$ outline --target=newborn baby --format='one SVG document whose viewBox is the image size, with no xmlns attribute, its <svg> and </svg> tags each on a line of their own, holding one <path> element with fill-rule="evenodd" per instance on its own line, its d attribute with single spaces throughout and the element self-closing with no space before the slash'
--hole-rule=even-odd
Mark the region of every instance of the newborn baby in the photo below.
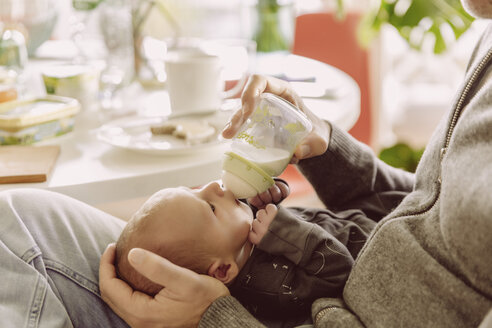
<svg viewBox="0 0 492 328">
<path fill-rule="evenodd" d="M 337 213 L 324 209 L 286 208 L 271 203 L 257 211 L 245 203 L 236 199 L 231 191 L 225 190 L 215 181 L 200 189 L 191 189 L 183 187 L 164 189 L 151 196 L 134 215 L 122 232 L 116 246 L 116 262 L 117 274 L 136 290 L 153 296 L 163 288 L 140 275 L 129 263 L 127 257 L 130 250 L 137 247 L 149 250 L 181 266 L 216 278 L 228 286 L 232 295 L 239 299 L 258 319 L 276 317 L 282 320 L 286 317 L 286 311 L 297 318 L 310 318 L 310 303 L 320 296 L 337 296 L 342 290 L 356 256 L 375 224 L 359 210 L 349 210 Z M 281 180 L 277 180 L 275 187 L 283 190 L 282 197 L 288 196 L 288 186 Z"/>
<path fill-rule="evenodd" d="M 117 243 L 117 273 L 135 289 L 151 295 L 155 294 L 162 288 L 144 277 L 131 267 L 127 259 L 128 252 L 135 247 L 144 248 L 162 256 L 179 265 L 190 269 L 202 274 L 207 274 L 217 278 L 227 285 L 234 279 L 247 260 L 251 252 L 252 244 L 248 238 L 251 233 L 253 239 L 258 237 L 256 232 L 252 229 L 253 211 L 247 204 L 236 199 L 230 191 L 223 190 L 218 183 L 213 182 L 200 189 L 191 189 L 183 187 L 163 189 L 151 196 L 135 214 L 124 229 Z M 265 209 L 257 212 L 257 216 L 265 218 L 273 218 L 277 212 L 276 206 L 271 204 Z"/>
</svg>

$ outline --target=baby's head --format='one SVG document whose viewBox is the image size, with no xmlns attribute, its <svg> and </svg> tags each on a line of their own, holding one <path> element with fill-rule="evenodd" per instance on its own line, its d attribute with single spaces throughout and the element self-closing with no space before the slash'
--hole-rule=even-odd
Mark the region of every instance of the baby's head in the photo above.
<svg viewBox="0 0 492 328">
<path fill-rule="evenodd" d="M 195 190 L 183 187 L 163 189 L 150 197 L 139 210 L 135 213 L 122 232 L 116 246 L 116 266 L 118 275 L 135 289 L 154 296 L 162 287 L 152 282 L 141 275 L 129 264 L 127 257 L 130 250 L 136 247 L 146 249 L 166 258 L 176 264 L 202 274 L 207 274 L 220 280 L 226 284 L 231 282 L 236 276 L 248 258 L 251 245 L 247 240 L 253 218 L 253 214 L 249 206 L 235 199 L 233 194 L 229 191 L 222 189 L 219 184 L 214 182 Z"/>
</svg>

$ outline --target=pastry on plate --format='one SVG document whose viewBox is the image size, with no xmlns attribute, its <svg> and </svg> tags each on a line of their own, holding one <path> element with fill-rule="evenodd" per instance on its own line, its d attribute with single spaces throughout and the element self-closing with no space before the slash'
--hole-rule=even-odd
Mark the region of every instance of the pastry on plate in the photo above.
<svg viewBox="0 0 492 328">
<path fill-rule="evenodd" d="M 189 144 L 197 144 L 210 141 L 216 134 L 216 128 L 207 122 L 206 121 L 184 120 L 170 120 L 155 126 L 151 126 L 151 132 L 155 135 L 170 135 L 176 138 L 185 140 Z"/>
</svg>

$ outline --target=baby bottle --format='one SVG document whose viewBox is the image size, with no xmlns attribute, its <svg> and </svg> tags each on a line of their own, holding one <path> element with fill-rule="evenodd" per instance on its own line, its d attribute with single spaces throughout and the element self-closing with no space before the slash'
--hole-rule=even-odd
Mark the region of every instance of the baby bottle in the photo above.
<svg viewBox="0 0 492 328">
<path fill-rule="evenodd" d="M 226 189 L 231 190 L 237 199 L 248 198 L 265 191 L 275 184 L 272 177 L 280 175 L 289 163 L 296 148 L 302 139 L 311 132 L 312 125 L 304 113 L 282 98 L 269 93 L 264 93 L 260 97 L 252 114 L 239 130 L 237 134 L 233 137 L 230 149 L 225 152 L 222 164 L 222 181 Z"/>
</svg>

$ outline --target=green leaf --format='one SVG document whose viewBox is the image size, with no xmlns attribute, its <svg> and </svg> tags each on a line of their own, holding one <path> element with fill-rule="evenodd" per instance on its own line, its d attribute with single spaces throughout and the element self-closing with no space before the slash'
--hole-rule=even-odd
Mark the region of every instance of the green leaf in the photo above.
<svg viewBox="0 0 492 328">
<path fill-rule="evenodd" d="M 404 143 L 399 143 L 391 147 L 383 149 L 379 154 L 379 158 L 386 163 L 394 167 L 401 168 L 407 171 L 411 172 L 415 172 L 417 166 L 423 153 L 424 148 L 420 149 L 413 149 L 408 145 Z"/>
<path fill-rule="evenodd" d="M 473 18 L 465 12 L 459 0 L 381 0 L 379 7 L 375 10 L 367 14 L 362 23 L 361 30 L 368 29 L 373 33 L 365 32 L 358 35 L 364 44 L 368 44 L 371 40 L 380 30 L 383 25 L 388 24 L 396 28 L 399 33 L 408 43 L 413 48 L 420 50 L 428 42 L 424 42 L 429 38 L 433 39 L 432 51 L 437 54 L 442 53 L 449 47 L 451 42 L 458 39 L 471 25 Z M 447 40 L 443 34 L 443 29 L 447 27 L 451 30 L 455 40 Z"/>
</svg>

